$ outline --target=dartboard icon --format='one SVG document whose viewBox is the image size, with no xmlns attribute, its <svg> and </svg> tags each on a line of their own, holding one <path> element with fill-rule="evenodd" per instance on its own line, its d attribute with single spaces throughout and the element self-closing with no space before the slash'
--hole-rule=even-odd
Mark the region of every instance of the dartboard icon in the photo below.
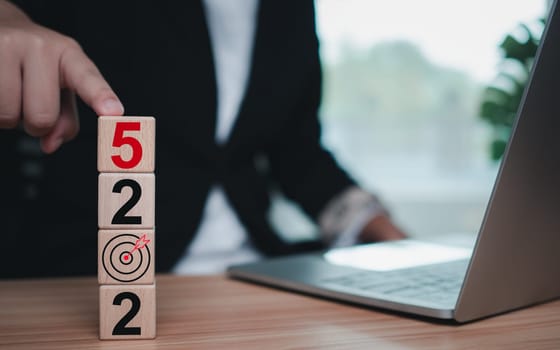
<svg viewBox="0 0 560 350">
<path fill-rule="evenodd" d="M 107 274 L 117 281 L 125 283 L 133 282 L 139 279 L 146 274 L 152 262 L 151 252 L 147 244 L 149 240 L 145 234 L 141 236 L 129 233 L 124 233 L 116 236 L 111 239 L 105 244 L 102 254 L 102 265 Z"/>
</svg>

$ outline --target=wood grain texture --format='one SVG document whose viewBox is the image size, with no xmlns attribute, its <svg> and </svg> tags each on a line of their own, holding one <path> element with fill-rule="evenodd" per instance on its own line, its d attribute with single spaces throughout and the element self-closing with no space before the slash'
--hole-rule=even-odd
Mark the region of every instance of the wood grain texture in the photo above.
<svg viewBox="0 0 560 350">
<path fill-rule="evenodd" d="M 99 335 L 100 339 L 153 339 L 156 335 L 156 293 L 155 284 L 150 285 L 104 285 L 99 287 Z M 131 315 L 132 319 L 126 320 L 127 315 Z"/>
<path fill-rule="evenodd" d="M 540 305 L 460 326 L 430 322 L 422 319 L 337 303 L 227 279 L 221 276 L 197 277 L 185 277 L 157 275 L 157 338 L 152 340 L 116 341 L 98 339 L 98 287 L 95 277 L 17 281 L 0 281 L 0 349 L 42 349 L 73 350 L 78 348 L 99 349 L 285 349 L 289 348 L 346 349 L 560 349 L 560 301 Z"/>
<path fill-rule="evenodd" d="M 155 175 L 152 173 L 100 173 L 98 179 L 98 224 L 99 228 L 110 229 L 129 228 L 133 229 L 138 228 L 153 228 L 155 224 Z M 124 214 L 128 217 L 140 217 L 140 223 L 112 223 L 114 217 L 118 210 L 122 208 L 125 204 L 130 201 L 139 187 L 141 192 L 136 203 L 128 210 Z"/>
<path fill-rule="evenodd" d="M 150 284 L 154 283 L 155 249 L 155 239 L 154 230 L 148 229 L 141 230 L 99 230 L 98 235 L 98 284 Z"/>
<path fill-rule="evenodd" d="M 155 118 L 151 117 L 121 116 L 99 116 L 98 121 L 98 172 L 153 172 L 155 167 Z M 119 157 L 125 164 L 134 165 L 130 167 L 123 167 L 118 165 L 112 158 L 112 156 Z M 115 132 L 117 123 L 128 123 L 121 132 Z M 139 156 L 141 161 L 131 163 L 133 156 Z M 139 130 L 136 130 L 134 123 L 139 123 Z M 137 152 L 133 153 L 141 148 L 141 154 Z"/>
</svg>

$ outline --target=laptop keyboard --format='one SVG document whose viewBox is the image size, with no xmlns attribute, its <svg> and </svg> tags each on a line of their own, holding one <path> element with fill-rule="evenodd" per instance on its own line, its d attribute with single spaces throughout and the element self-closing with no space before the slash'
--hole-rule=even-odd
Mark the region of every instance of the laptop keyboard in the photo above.
<svg viewBox="0 0 560 350">
<path fill-rule="evenodd" d="M 468 260 L 459 260 L 447 263 L 383 272 L 366 271 L 338 277 L 325 279 L 320 282 L 335 287 L 340 287 L 352 289 L 395 297 L 419 300 L 425 302 L 449 305 L 456 303 L 467 268 Z"/>
</svg>

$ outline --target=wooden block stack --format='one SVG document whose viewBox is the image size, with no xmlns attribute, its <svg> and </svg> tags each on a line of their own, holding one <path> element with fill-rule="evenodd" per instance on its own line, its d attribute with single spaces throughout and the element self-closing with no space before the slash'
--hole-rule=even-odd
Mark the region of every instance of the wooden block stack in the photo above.
<svg viewBox="0 0 560 350">
<path fill-rule="evenodd" d="M 155 119 L 151 117 L 123 117 L 101 116 L 98 120 L 98 164 L 99 178 L 98 191 L 98 267 L 100 327 L 100 339 L 137 339 L 156 338 L 156 302 L 154 269 L 155 263 L 154 235 L 155 221 Z"/>
</svg>

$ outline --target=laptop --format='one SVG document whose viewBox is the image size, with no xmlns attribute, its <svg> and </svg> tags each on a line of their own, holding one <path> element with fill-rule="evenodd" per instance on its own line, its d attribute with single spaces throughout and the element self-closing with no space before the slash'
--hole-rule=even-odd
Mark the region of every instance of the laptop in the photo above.
<svg viewBox="0 0 560 350">
<path fill-rule="evenodd" d="M 560 16 L 556 1 L 551 9 L 528 84 L 517 114 L 517 118 L 488 203 L 474 246 L 469 248 L 410 239 L 335 249 L 319 253 L 310 253 L 270 259 L 228 268 L 228 276 L 312 295 L 361 305 L 442 319 L 454 320 L 459 323 L 471 321 L 540 303 L 560 297 Z"/>
</svg>

